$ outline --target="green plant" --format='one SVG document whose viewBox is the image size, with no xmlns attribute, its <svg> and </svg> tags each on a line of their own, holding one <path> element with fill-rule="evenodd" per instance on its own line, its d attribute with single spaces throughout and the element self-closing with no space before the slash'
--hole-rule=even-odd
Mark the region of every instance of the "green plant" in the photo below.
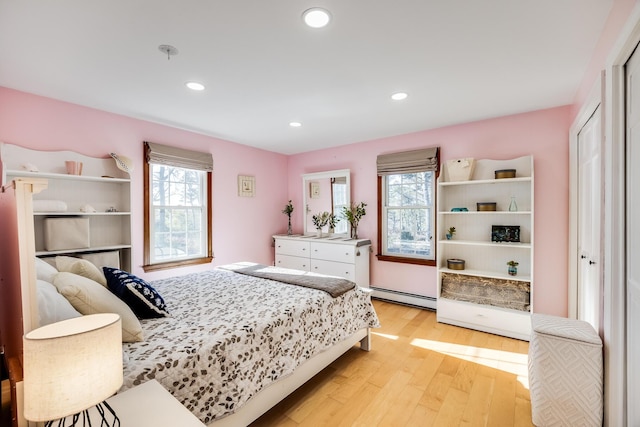
<svg viewBox="0 0 640 427">
<path fill-rule="evenodd" d="M 330 212 L 328 222 L 329 229 L 335 229 L 337 224 L 340 220 L 337 216 Z"/>
<path fill-rule="evenodd" d="M 507 265 L 513 267 L 515 267 L 519 265 L 519 263 L 517 261 L 511 260 L 507 262 Z"/>
<path fill-rule="evenodd" d="M 320 230 L 325 226 L 326 226 L 329 221 L 330 213 L 325 211 L 312 216 L 312 220 L 314 225 L 316 229 Z"/>
<path fill-rule="evenodd" d="M 284 210 L 282 210 L 282 213 L 286 214 L 290 218 L 292 213 L 294 210 L 294 208 L 292 204 L 292 200 L 289 200 L 288 204 L 286 205 Z"/>
<path fill-rule="evenodd" d="M 452 226 L 453 227 L 449 227 L 448 232 L 449 234 L 454 235 L 456 232 L 456 228 Z"/>
<path fill-rule="evenodd" d="M 357 228 L 360 221 L 362 217 L 366 215 L 366 203 L 362 202 L 360 204 L 356 204 L 352 203 L 348 208 L 347 206 L 343 207 L 343 213 L 344 217 L 348 220 L 352 228 Z"/>
</svg>

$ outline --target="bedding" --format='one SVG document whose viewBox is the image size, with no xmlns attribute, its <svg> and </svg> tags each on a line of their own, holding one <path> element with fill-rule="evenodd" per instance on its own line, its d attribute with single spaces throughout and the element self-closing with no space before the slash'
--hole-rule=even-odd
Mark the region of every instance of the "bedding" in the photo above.
<svg viewBox="0 0 640 427">
<path fill-rule="evenodd" d="M 163 297 L 172 317 L 140 320 L 146 337 L 144 342 L 123 344 L 125 358 L 123 390 L 155 378 L 193 413 L 206 423 L 225 417 L 242 407 L 248 400 L 266 386 L 292 373 L 295 368 L 308 359 L 364 328 L 379 327 L 378 318 L 371 304 L 369 291 L 357 287 L 335 298 L 322 291 L 236 273 L 228 270 L 216 269 L 209 271 L 149 282 Z"/>
<path fill-rule="evenodd" d="M 323 275 L 304 271 L 287 269 L 283 268 L 258 264 L 254 264 L 238 268 L 232 268 L 235 272 L 248 275 L 282 282 L 324 291 L 330 294 L 334 298 L 341 295 L 355 287 L 355 283 L 346 279 L 340 277 Z"/>
<path fill-rule="evenodd" d="M 141 324 L 129 306 L 106 288 L 98 283 L 88 278 L 67 272 L 60 272 L 54 277 L 53 285 L 57 288 L 58 292 L 64 296 L 78 312 L 85 315 L 89 314 L 106 313 L 115 313 L 120 315 L 122 326 L 122 338 L 123 342 L 143 341 L 144 335 Z"/>
</svg>

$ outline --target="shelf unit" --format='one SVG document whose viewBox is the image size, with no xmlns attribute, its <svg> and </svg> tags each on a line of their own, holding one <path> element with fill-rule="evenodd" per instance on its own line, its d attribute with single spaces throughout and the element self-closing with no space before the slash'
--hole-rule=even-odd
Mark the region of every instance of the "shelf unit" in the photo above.
<svg viewBox="0 0 640 427">
<path fill-rule="evenodd" d="M 103 158 L 95 158 L 68 151 L 45 152 L 3 143 L 0 147 L 2 157 L 2 181 L 4 185 L 15 179 L 26 178 L 37 178 L 46 180 L 48 188 L 33 196 L 33 200 L 63 201 L 67 207 L 66 211 L 33 212 L 36 257 L 46 257 L 60 255 L 72 255 L 79 256 L 83 254 L 115 251 L 119 253 L 120 267 L 131 272 L 131 181 L 127 174 L 116 168 L 114 160 L 109 157 Z M 45 246 L 44 229 L 45 218 L 76 218 L 81 217 L 89 219 L 89 248 L 55 250 L 47 250 Z M 66 160 L 83 162 L 83 175 L 72 175 L 64 173 Z M 96 212 L 82 212 L 88 204 Z M 35 166 L 39 171 L 25 170 Z"/>
<path fill-rule="evenodd" d="M 533 157 L 526 156 L 509 160 L 497 160 L 483 159 L 475 161 L 475 168 L 470 180 L 449 182 L 444 180 L 451 174 L 442 173 L 438 185 L 438 220 L 437 225 L 438 247 L 438 285 L 437 320 L 442 322 L 525 340 L 529 340 L 533 293 L 533 258 L 534 190 Z M 491 304 L 473 302 L 474 297 L 462 294 L 455 299 L 443 295 L 443 279 L 460 281 L 467 289 L 472 289 L 474 294 L 484 295 L 491 290 L 512 284 L 528 289 L 528 311 L 502 307 L 495 302 Z M 518 226 L 520 230 L 520 242 L 494 242 L 491 237 L 493 225 L 506 226 Z M 494 179 L 494 170 L 516 169 L 516 178 Z M 447 268 L 447 259 L 465 259 L 465 270 L 454 270 Z M 496 211 L 477 211 L 476 204 L 482 202 L 496 202 Z M 517 275 L 509 276 L 507 263 L 510 259 L 519 262 Z M 451 240 L 446 239 L 447 230 L 453 226 L 457 231 Z M 513 211 L 508 210 L 513 196 L 519 210 Z M 467 208 L 467 211 L 452 211 L 453 208 Z"/>
</svg>

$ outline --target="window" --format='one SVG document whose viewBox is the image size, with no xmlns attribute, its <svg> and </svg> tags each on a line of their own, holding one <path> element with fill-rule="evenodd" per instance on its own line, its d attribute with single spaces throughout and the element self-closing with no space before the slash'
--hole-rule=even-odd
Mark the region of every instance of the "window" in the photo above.
<svg viewBox="0 0 640 427">
<path fill-rule="evenodd" d="M 439 162 L 438 155 L 438 148 L 432 148 L 378 156 L 379 219 L 378 242 L 379 254 L 377 255 L 379 260 L 431 265 L 435 265 L 435 186 Z"/>
<path fill-rule="evenodd" d="M 211 225 L 211 205 L 210 201 L 212 160 L 210 154 L 194 152 L 147 142 L 145 144 L 147 161 L 144 169 L 145 181 L 145 271 L 149 271 L 186 265 L 210 262 L 212 258 Z"/>
</svg>

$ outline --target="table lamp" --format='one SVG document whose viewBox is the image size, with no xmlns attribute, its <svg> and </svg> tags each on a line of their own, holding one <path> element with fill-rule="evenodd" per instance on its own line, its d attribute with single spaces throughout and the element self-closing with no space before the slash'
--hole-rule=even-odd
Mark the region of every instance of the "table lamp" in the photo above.
<svg viewBox="0 0 640 427">
<path fill-rule="evenodd" d="M 118 314 L 106 313 L 84 316 L 50 324 L 31 331 L 23 337 L 24 381 L 24 417 L 30 421 L 46 422 L 45 427 L 53 426 L 54 421 L 58 420 L 57 426 L 65 426 L 65 418 L 72 415 L 71 426 L 91 424 L 88 409 L 95 406 L 101 417 L 99 425 L 109 425 L 107 418 L 113 418 L 112 426 L 120 426 L 120 420 L 105 400 L 114 394 L 123 384 L 122 343 L 121 321 Z"/>
</svg>

